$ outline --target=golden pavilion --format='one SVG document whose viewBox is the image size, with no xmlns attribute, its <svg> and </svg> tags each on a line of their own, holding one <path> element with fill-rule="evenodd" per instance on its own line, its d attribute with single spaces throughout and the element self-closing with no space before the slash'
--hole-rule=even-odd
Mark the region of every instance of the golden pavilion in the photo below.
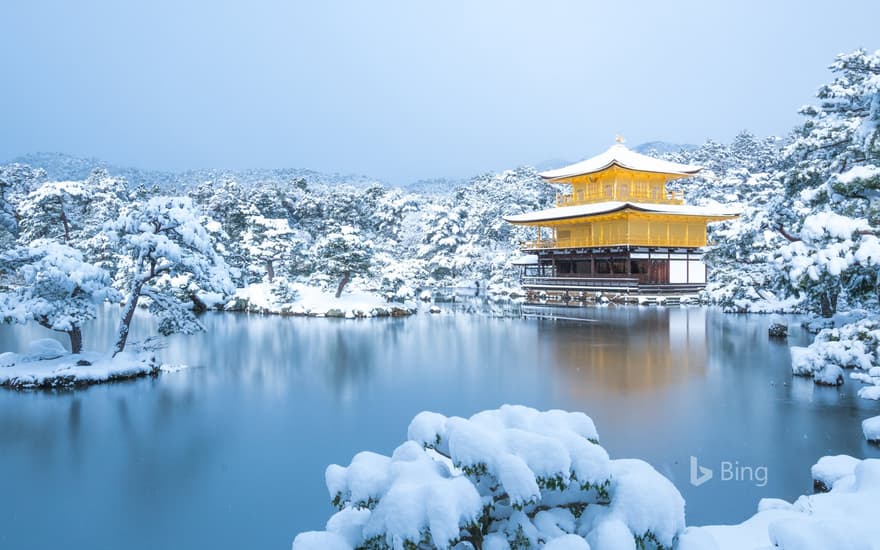
<svg viewBox="0 0 880 550">
<path fill-rule="evenodd" d="M 702 260 L 702 249 L 707 243 L 707 223 L 737 217 L 737 212 L 721 208 L 686 205 L 681 195 L 667 190 L 667 182 L 696 175 L 702 168 L 649 157 L 629 150 L 618 137 L 618 142 L 602 154 L 575 164 L 539 173 L 547 183 L 567 185 L 566 192 L 557 194 L 556 208 L 503 217 L 512 224 L 537 228 L 534 240 L 522 244 L 525 259 L 518 261 L 523 270 L 523 286 L 528 291 L 543 291 L 569 298 L 573 292 L 612 289 L 629 294 L 694 294 L 706 285 L 706 268 Z"/>
</svg>

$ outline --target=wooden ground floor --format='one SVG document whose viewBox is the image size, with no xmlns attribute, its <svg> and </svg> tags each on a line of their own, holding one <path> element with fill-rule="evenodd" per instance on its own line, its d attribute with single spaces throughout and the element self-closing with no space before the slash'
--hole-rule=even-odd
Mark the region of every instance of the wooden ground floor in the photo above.
<svg viewBox="0 0 880 550">
<path fill-rule="evenodd" d="M 579 283 L 574 279 L 595 280 L 592 286 L 618 286 L 622 287 L 679 285 L 692 286 L 706 285 L 706 269 L 700 248 L 674 248 L 613 247 L 609 248 L 564 248 L 527 250 L 537 257 L 536 262 L 520 266 L 524 285 L 528 282 L 532 285 L 542 284 L 555 289 L 560 286 L 591 286 L 584 282 Z"/>
<path fill-rule="evenodd" d="M 604 248 L 534 250 L 531 263 L 521 264 L 521 283 L 526 295 L 526 302 L 532 304 L 565 305 L 576 306 L 605 301 L 628 303 L 656 303 L 675 304 L 697 300 L 706 283 L 706 269 L 700 249 L 667 248 L 614 247 Z"/>
</svg>

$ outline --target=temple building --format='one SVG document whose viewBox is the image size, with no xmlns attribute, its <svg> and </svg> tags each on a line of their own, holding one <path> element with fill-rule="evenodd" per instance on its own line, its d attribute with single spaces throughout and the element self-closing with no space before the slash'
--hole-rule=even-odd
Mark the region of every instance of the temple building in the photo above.
<svg viewBox="0 0 880 550">
<path fill-rule="evenodd" d="M 621 294 L 689 295 L 705 287 L 706 271 L 701 248 L 707 245 L 707 223 L 736 217 L 737 213 L 729 210 L 685 205 L 681 195 L 667 191 L 667 182 L 693 176 L 700 171 L 700 167 L 674 163 L 642 155 L 627 148 L 618 137 L 618 143 L 600 155 L 571 165 L 540 173 L 548 183 L 568 185 L 567 192 L 557 194 L 556 208 L 504 217 L 511 224 L 535 227 L 535 239 L 522 244 L 525 260 L 519 262 L 523 270 L 523 286 L 529 294 L 542 293 L 565 301 L 582 299 L 589 292 L 608 290 Z"/>
</svg>

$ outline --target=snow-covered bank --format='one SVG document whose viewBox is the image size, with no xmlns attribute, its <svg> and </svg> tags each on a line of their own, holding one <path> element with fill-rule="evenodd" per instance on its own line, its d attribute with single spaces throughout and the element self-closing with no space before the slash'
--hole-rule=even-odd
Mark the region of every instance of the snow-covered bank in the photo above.
<svg viewBox="0 0 880 550">
<path fill-rule="evenodd" d="M 556 410 L 541 412 L 523 406 L 504 406 L 500 409 L 481 412 L 467 419 L 426 412 L 417 415 L 408 428 L 408 438 L 390 457 L 370 452 L 357 453 L 348 466 L 330 465 L 325 475 L 329 495 L 338 511 L 328 520 L 325 531 L 301 533 L 294 539 L 293 550 L 434 548 L 507 550 L 523 548 L 574 549 L 762 550 L 772 548 L 803 550 L 837 548 L 880 549 L 880 527 L 875 520 L 875 504 L 880 501 L 880 460 L 843 456 L 823 457 L 810 469 L 818 494 L 804 495 L 791 503 L 777 499 L 761 499 L 755 515 L 736 525 L 685 526 L 685 503 L 675 486 L 646 462 L 629 459 L 611 459 L 599 443 L 593 420 L 583 414 Z"/>
<path fill-rule="evenodd" d="M 817 384 L 838 385 L 843 383 L 845 376 L 844 369 L 851 370 L 849 377 L 867 385 L 859 390 L 859 396 L 866 399 L 880 399 L 880 354 L 877 349 L 880 344 L 880 320 L 873 318 L 867 318 L 840 326 L 821 330 L 812 344 L 806 347 L 792 347 L 792 370 L 795 375 L 812 377 Z"/>
<path fill-rule="evenodd" d="M 342 317 L 349 318 L 362 317 L 407 316 L 416 312 L 416 305 L 409 303 L 390 303 L 377 294 L 362 292 L 343 293 L 338 299 L 332 294 L 317 288 L 298 283 L 289 283 L 282 282 L 277 284 L 267 283 L 256 283 L 237 290 L 232 300 L 222 308 L 227 311 L 243 311 L 256 313 L 323 317 Z"/>
<path fill-rule="evenodd" d="M 822 458 L 812 469 L 814 478 L 820 477 L 823 484 L 831 489 L 826 493 L 803 495 L 792 503 L 777 499 L 761 499 L 756 515 L 739 524 L 688 528 L 678 541 L 677 550 L 734 550 L 776 548 L 788 550 L 826 550 L 831 548 L 862 549 L 880 549 L 880 525 L 876 520 L 876 505 L 880 500 L 880 459 L 860 460 L 844 456 Z"/>
<path fill-rule="evenodd" d="M 876 416 L 864 420 L 862 423 L 863 432 L 866 440 L 877 443 L 880 443 L 880 416 Z"/>
<path fill-rule="evenodd" d="M 32 342 L 27 351 L 22 354 L 8 352 L 0 354 L 0 386 L 22 389 L 29 388 L 60 388 L 86 385 L 158 374 L 161 368 L 152 355 L 132 352 L 123 352 L 112 358 L 108 353 L 84 352 L 77 354 L 69 354 L 56 340 L 46 339 Z"/>
</svg>

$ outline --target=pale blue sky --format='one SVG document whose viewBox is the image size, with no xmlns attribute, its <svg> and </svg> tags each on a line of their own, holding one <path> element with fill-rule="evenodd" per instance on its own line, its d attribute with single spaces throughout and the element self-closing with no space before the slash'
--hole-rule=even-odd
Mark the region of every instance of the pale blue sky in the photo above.
<svg viewBox="0 0 880 550">
<path fill-rule="evenodd" d="M 366 174 L 399 184 L 428 177 L 458 177 L 555 158 L 578 159 L 604 150 L 619 132 L 632 144 L 653 140 L 699 143 L 709 137 L 727 141 L 743 128 L 761 135 L 786 133 L 800 118 L 796 112 L 830 76 L 826 68 L 837 53 L 861 47 L 878 49 L 880 2 L 841 0 L 835 2 L 703 1 L 398 1 L 102 1 L 9 0 L 0 3 L 0 119 L 0 162 L 31 151 L 54 151 L 101 158 L 116 164 L 158 169 L 288 167 Z"/>
</svg>

